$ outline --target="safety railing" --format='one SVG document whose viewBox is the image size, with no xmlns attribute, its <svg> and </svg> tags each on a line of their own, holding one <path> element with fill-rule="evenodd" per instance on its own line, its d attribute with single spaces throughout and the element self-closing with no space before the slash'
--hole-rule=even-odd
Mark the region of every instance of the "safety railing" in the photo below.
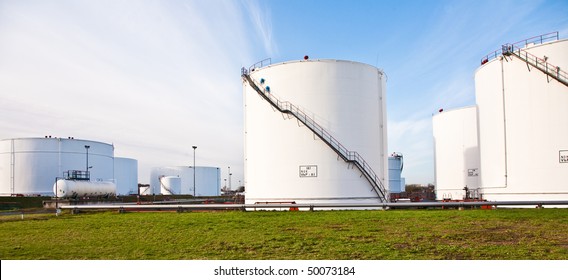
<svg viewBox="0 0 568 280">
<path fill-rule="evenodd" d="M 69 170 L 64 172 L 64 178 L 67 180 L 90 180 L 90 171 L 74 170 Z"/>
<path fill-rule="evenodd" d="M 249 72 L 249 73 L 253 71 L 258 68 L 262 68 L 263 67 L 271 64 L 271 58 L 267 58 L 267 59 L 262 60 L 250 66 L 248 70 Z"/>
<path fill-rule="evenodd" d="M 558 40 L 559 38 L 559 32 L 552 32 L 550 33 L 549 33 L 537 36 L 522 40 L 512 44 L 515 48 L 523 48 L 528 46 L 532 44 L 533 45 L 542 44 L 546 42 Z"/>
<path fill-rule="evenodd" d="M 256 92 L 260 95 L 279 111 L 283 113 L 288 113 L 292 115 L 307 127 L 321 139 L 345 161 L 354 164 L 364 174 L 366 178 L 371 184 L 374 190 L 382 201 L 388 201 L 388 194 L 383 184 L 380 179 L 369 164 L 368 164 L 358 152 L 354 151 L 350 151 L 346 148 L 326 130 L 297 106 L 287 101 L 282 101 L 272 94 L 271 95 L 269 87 L 262 89 L 258 86 L 256 81 L 249 75 L 249 71 L 242 67 L 241 72 L 242 76 Z M 264 82 L 261 80 L 260 85 Z M 254 69 L 252 65 L 250 69 Z"/>
<path fill-rule="evenodd" d="M 512 44 L 516 48 L 523 48 L 529 45 L 534 45 L 541 44 L 559 39 L 559 32 L 553 32 L 537 36 L 522 40 Z M 495 58 L 503 54 L 502 48 L 494 51 L 485 56 L 481 60 L 481 65 L 482 65 Z"/>
</svg>

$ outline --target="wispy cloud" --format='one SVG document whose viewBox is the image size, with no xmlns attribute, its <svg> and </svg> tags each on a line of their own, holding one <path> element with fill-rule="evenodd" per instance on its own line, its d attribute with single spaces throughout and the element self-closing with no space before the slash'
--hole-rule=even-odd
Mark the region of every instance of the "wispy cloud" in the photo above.
<svg viewBox="0 0 568 280">
<path fill-rule="evenodd" d="M 66 1 L 56 2 L 48 1 L 26 2 L 14 1 L 2 4 L 0 27 L 0 138 L 26 137 L 50 135 L 64 137 L 70 136 L 114 143 L 116 155 L 137 158 L 139 162 L 141 183 L 146 181 L 152 166 L 189 164 L 191 156 L 191 145 L 197 145 L 197 164 L 223 167 L 230 165 L 236 178 L 242 176 L 243 140 L 243 109 L 239 68 L 253 60 L 256 42 L 263 42 L 269 51 L 273 51 L 269 17 L 264 17 L 256 4 L 247 4 L 248 10 L 235 1 L 212 2 L 200 1 L 159 2 L 149 1 Z M 251 8 L 255 19 L 254 25 L 248 21 Z M 258 28 L 260 33 L 251 37 L 249 30 Z"/>
<path fill-rule="evenodd" d="M 253 24 L 255 31 L 259 36 L 262 40 L 263 45 L 265 51 L 270 57 L 278 55 L 278 50 L 277 46 L 273 37 L 273 33 L 271 15 L 270 10 L 264 6 L 262 1 L 243 1 L 244 6 L 245 6 L 251 21 Z"/>
</svg>

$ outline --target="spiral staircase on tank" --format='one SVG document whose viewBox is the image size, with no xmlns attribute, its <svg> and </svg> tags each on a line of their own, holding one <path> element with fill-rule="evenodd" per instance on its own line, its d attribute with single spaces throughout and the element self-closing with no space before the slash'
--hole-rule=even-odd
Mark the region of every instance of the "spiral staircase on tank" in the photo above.
<svg viewBox="0 0 568 280">
<path fill-rule="evenodd" d="M 308 128 L 344 160 L 344 161 L 357 167 L 369 182 L 372 188 L 382 202 L 389 202 L 388 193 L 380 179 L 367 162 L 362 157 L 358 152 L 348 150 L 336 139 L 320 125 L 311 118 L 298 107 L 287 101 L 282 101 L 270 93 L 270 89 L 267 85 L 263 90 L 259 85 L 250 75 L 246 68 L 241 68 L 241 77 L 265 100 L 281 113 L 292 115 L 300 122 Z M 262 78 L 260 84 L 265 83 Z"/>
</svg>

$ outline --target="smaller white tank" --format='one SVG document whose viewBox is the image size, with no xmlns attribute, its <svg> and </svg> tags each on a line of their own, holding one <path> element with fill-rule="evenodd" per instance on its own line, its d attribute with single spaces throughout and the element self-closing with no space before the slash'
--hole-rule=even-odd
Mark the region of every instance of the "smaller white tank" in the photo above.
<svg viewBox="0 0 568 280">
<path fill-rule="evenodd" d="M 160 193 L 163 195 L 176 195 L 181 193 L 181 178 L 177 176 L 160 176 L 159 180 L 160 182 Z"/>
<path fill-rule="evenodd" d="M 84 180 L 71 180 L 61 179 L 57 180 L 53 187 L 54 192 L 56 195 L 56 197 L 63 198 L 89 197 L 116 196 L 116 186 L 113 182 L 107 181 L 98 181 L 96 182 Z"/>
<path fill-rule="evenodd" d="M 139 194 L 142 195 L 153 195 L 152 189 L 151 186 L 143 186 L 139 188 Z"/>
</svg>

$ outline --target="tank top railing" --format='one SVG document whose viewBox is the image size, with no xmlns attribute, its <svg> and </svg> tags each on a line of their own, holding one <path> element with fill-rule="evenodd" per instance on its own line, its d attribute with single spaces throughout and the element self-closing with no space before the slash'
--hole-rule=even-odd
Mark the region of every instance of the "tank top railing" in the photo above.
<svg viewBox="0 0 568 280">
<path fill-rule="evenodd" d="M 552 41 L 559 40 L 559 32 L 553 32 L 537 36 L 522 40 L 512 44 L 516 48 L 524 48 L 532 44 L 533 45 L 541 44 Z M 503 54 L 503 48 L 494 51 L 485 56 L 481 60 L 481 65 L 482 65 L 495 58 Z"/>
<path fill-rule="evenodd" d="M 550 77 L 567 86 L 568 86 L 568 73 L 560 69 L 560 67 L 555 66 L 547 62 L 545 58 L 540 58 L 524 50 L 517 46 L 507 44 L 502 46 L 502 52 L 504 56 L 514 55 L 528 64 L 538 69 L 547 75 L 547 77 Z"/>
<path fill-rule="evenodd" d="M 242 68 L 241 72 L 243 79 L 247 81 L 252 88 L 275 108 L 282 113 L 291 114 L 321 139 L 345 161 L 354 164 L 364 175 L 371 184 L 381 201 L 386 202 L 388 201 L 387 193 L 382 182 L 372 168 L 357 151 L 350 151 L 346 148 L 335 138 L 312 118 L 308 116 L 305 112 L 295 105 L 287 101 L 282 101 L 272 94 L 270 92 L 269 88 L 262 89 L 258 86 L 256 81 L 252 78 L 246 68 Z"/>
</svg>

